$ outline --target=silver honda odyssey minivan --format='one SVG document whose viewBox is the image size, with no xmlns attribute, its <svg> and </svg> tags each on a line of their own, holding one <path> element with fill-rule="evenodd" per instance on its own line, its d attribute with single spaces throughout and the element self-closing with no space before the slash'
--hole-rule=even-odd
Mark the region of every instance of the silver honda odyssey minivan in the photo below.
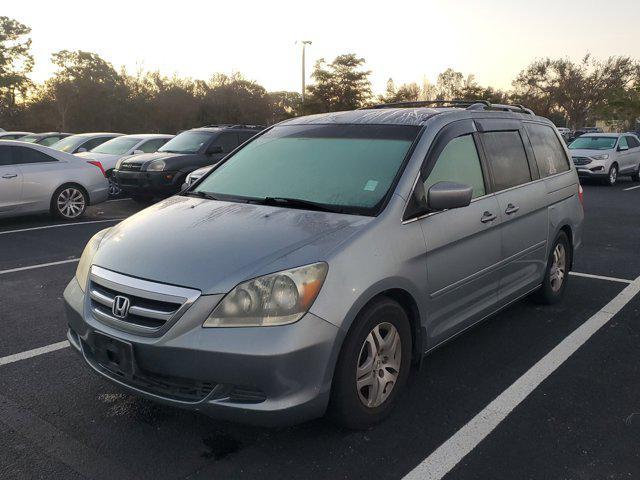
<svg viewBox="0 0 640 480">
<path fill-rule="evenodd" d="M 495 105 L 484 102 L 418 102 L 296 118 L 271 127 L 237 149 L 187 189 L 95 235 L 86 246 L 75 275 L 64 292 L 71 344 L 95 372 L 133 393 L 171 405 L 199 410 L 218 418 L 269 425 L 291 424 L 327 414 L 349 428 L 365 428 L 387 416 L 405 385 L 411 367 L 420 363 L 423 355 L 511 303 L 530 295 L 543 304 L 560 301 L 566 288 L 575 251 L 581 243 L 583 214 L 582 191 L 562 139 L 551 122 L 520 106 Z"/>
</svg>

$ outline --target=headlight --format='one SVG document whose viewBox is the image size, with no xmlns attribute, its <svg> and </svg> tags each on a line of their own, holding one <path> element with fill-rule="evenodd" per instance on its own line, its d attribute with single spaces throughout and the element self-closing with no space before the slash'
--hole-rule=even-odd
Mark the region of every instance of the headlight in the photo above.
<svg viewBox="0 0 640 480">
<path fill-rule="evenodd" d="M 249 327 L 283 325 L 295 322 L 301 318 L 309 309 L 319 293 L 326 276 L 328 268 L 327 263 L 322 262 L 266 275 L 241 283 L 231 290 L 216 307 L 204 322 L 203 327 Z"/>
<path fill-rule="evenodd" d="M 77 268 L 75 276 L 83 292 L 84 292 L 87 284 L 89 273 L 93 258 L 103 238 L 110 228 L 107 228 L 96 233 L 88 242 L 82 254 Z"/>
<path fill-rule="evenodd" d="M 164 160 L 154 160 L 146 167 L 146 171 L 163 171 L 165 168 L 166 164 Z"/>
<path fill-rule="evenodd" d="M 607 154 L 599 154 L 601 155 L 597 155 L 590 157 L 594 160 L 605 160 L 609 158 L 609 155 Z"/>
</svg>

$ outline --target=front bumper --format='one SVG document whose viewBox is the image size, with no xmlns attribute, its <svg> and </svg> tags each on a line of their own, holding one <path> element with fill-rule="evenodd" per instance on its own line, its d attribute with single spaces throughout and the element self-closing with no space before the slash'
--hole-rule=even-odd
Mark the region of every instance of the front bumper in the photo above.
<svg viewBox="0 0 640 480">
<path fill-rule="evenodd" d="M 576 167 L 577 172 L 579 177 L 587 178 L 606 177 L 608 176 L 608 170 L 604 166 L 600 165 L 596 165 L 594 166 L 584 166 Z"/>
<path fill-rule="evenodd" d="M 223 295 L 201 296 L 170 329 L 159 337 L 145 337 L 121 331 L 97 321 L 90 312 L 84 293 L 74 277 L 63 293 L 69 327 L 68 337 L 71 344 L 97 373 L 135 394 L 169 405 L 201 411 L 215 418 L 269 426 L 294 424 L 324 415 L 328 403 L 333 372 L 343 334 L 337 327 L 309 313 L 296 323 L 284 326 L 247 328 L 201 328 L 203 320 Z M 131 344 L 136 374 L 129 377 L 112 371 L 100 361 L 93 350 L 96 332 Z"/>
<path fill-rule="evenodd" d="M 154 172 L 114 170 L 113 174 L 115 178 L 122 190 L 133 195 L 137 194 L 170 195 L 178 192 L 181 188 L 183 181 L 183 177 L 179 172 L 171 171 Z"/>
</svg>

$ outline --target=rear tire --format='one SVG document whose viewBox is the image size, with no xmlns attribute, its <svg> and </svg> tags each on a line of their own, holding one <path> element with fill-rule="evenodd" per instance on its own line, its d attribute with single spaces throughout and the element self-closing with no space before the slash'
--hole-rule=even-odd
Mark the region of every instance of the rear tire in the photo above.
<svg viewBox="0 0 640 480">
<path fill-rule="evenodd" d="M 549 255 L 545 274 L 542 285 L 534 294 L 532 298 L 538 303 L 545 304 L 554 304 L 562 300 L 568 281 L 570 268 L 572 261 L 572 249 L 568 238 L 565 232 L 561 231 L 556 238 Z"/>
<path fill-rule="evenodd" d="M 340 425 L 352 429 L 365 429 L 383 420 L 391 411 L 406 382 L 410 370 L 412 342 L 410 323 L 406 311 L 396 302 L 388 298 L 380 298 L 369 305 L 359 314 L 345 340 L 335 369 L 328 414 Z"/>
<path fill-rule="evenodd" d="M 79 218 L 85 213 L 88 202 L 88 197 L 83 188 L 78 185 L 69 184 L 59 187 L 53 194 L 50 206 L 51 212 L 58 217 L 67 220 L 73 220 Z"/>
</svg>

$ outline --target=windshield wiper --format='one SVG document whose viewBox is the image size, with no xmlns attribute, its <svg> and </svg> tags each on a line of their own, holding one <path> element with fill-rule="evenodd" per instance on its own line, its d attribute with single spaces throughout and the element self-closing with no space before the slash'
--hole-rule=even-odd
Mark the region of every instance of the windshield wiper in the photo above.
<svg viewBox="0 0 640 480">
<path fill-rule="evenodd" d="M 187 196 L 191 196 L 208 199 L 211 200 L 220 200 L 219 198 L 207 192 L 201 191 L 186 191 L 182 193 L 182 195 Z"/>
<path fill-rule="evenodd" d="M 325 204 L 297 198 L 277 197 L 266 197 L 263 199 L 257 201 L 258 203 L 275 206 L 284 206 L 293 208 L 297 208 L 320 211 L 336 213 L 343 213 L 343 209 Z"/>
</svg>

